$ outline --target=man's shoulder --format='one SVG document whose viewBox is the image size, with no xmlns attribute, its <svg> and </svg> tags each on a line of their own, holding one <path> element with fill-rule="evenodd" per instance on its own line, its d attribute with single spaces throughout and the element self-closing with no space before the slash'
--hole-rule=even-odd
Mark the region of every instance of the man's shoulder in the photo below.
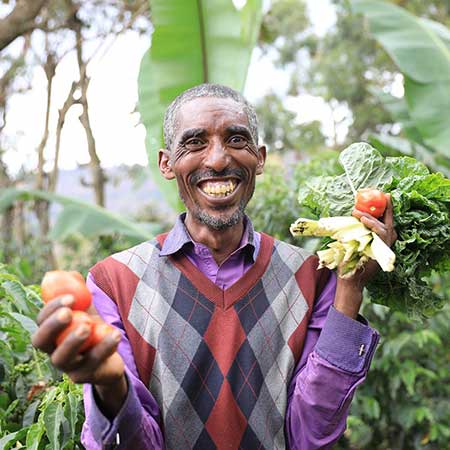
<svg viewBox="0 0 450 450">
<path fill-rule="evenodd" d="M 114 270 L 123 266 L 127 266 L 131 268 L 147 265 L 151 259 L 158 255 L 160 250 L 160 245 L 158 240 L 156 237 L 149 240 L 138 244 L 118 252 L 114 253 L 99 261 L 90 269 L 91 273 L 105 270 L 110 271 Z"/>
</svg>

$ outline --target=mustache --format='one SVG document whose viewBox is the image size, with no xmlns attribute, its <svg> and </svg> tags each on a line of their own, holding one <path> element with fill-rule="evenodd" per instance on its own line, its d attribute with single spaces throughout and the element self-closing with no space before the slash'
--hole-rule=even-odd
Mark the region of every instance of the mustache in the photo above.
<svg viewBox="0 0 450 450">
<path fill-rule="evenodd" d="M 208 170 L 200 171 L 201 170 L 196 171 L 191 175 L 190 180 L 190 185 L 195 185 L 204 180 L 209 179 L 216 178 L 233 177 L 243 181 L 247 180 L 247 175 L 243 169 L 237 168 L 233 169 L 229 168 L 222 171 L 218 172 L 212 169 Z"/>
</svg>

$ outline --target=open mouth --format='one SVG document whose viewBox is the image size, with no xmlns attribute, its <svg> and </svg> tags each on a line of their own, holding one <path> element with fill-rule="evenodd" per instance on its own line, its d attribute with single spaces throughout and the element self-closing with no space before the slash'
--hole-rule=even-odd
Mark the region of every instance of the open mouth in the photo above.
<svg viewBox="0 0 450 450">
<path fill-rule="evenodd" d="M 212 179 L 203 181 L 198 184 L 198 188 L 205 194 L 211 197 L 218 198 L 225 198 L 230 196 L 234 193 L 237 188 L 239 181 L 235 179 L 223 180 L 210 180 Z"/>
</svg>

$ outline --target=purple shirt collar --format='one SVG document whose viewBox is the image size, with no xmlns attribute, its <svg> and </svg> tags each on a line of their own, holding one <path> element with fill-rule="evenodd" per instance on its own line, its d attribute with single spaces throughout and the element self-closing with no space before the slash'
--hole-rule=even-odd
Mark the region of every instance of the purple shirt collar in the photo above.
<svg viewBox="0 0 450 450">
<path fill-rule="evenodd" d="M 191 245 L 195 246 L 201 245 L 192 240 L 184 224 L 186 213 L 182 213 L 178 217 L 174 226 L 167 236 L 161 248 L 160 256 L 168 256 L 177 252 L 187 245 Z M 255 260 L 259 250 L 258 239 L 255 239 L 255 232 L 251 221 L 248 216 L 244 216 L 244 231 L 238 248 L 234 253 L 241 250 L 248 249 L 254 260 Z"/>
</svg>

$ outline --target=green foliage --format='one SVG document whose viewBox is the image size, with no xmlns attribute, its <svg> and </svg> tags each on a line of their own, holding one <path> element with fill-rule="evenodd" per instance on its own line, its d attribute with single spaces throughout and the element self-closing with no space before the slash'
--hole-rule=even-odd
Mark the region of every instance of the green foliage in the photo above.
<svg viewBox="0 0 450 450">
<path fill-rule="evenodd" d="M 329 137 L 329 144 L 335 148 L 339 145 L 348 145 L 352 142 L 365 140 L 370 133 L 386 134 L 391 131 L 395 136 L 399 133 L 398 122 L 384 107 L 378 96 L 373 95 L 373 88 L 385 93 L 392 93 L 394 85 L 398 82 L 398 70 L 386 51 L 367 32 L 366 22 L 353 12 L 348 1 L 332 0 L 332 6 L 336 14 L 336 23 L 329 28 L 324 36 L 318 36 L 312 27 L 305 6 L 306 1 L 292 0 L 273 0 L 270 9 L 264 17 L 259 45 L 262 50 L 270 54 L 275 63 L 293 75 L 287 93 L 292 96 L 306 94 L 322 97 L 333 113 L 334 129 Z M 414 0 L 410 1 L 392 0 L 391 3 L 399 4 L 412 14 L 436 21 L 450 27 L 450 2 L 440 0 Z M 280 120 L 276 128 L 286 128 L 286 137 L 290 135 L 291 123 Z M 272 149 L 290 148 L 287 140 Z M 270 128 L 270 124 L 266 125 L 264 115 L 260 115 L 263 128 Z M 441 114 L 432 120 L 440 122 L 447 119 Z M 426 102 L 434 111 L 443 112 L 429 102 L 427 97 Z M 445 102 L 449 95 L 443 94 L 439 101 Z M 404 121 L 400 121 L 403 129 L 408 126 Z M 414 61 L 423 62 L 420 57 Z"/>
<path fill-rule="evenodd" d="M 404 157 L 383 158 L 381 154 L 368 144 L 358 143 L 350 146 L 340 154 L 339 161 L 346 173 L 333 176 L 325 176 L 313 177 L 300 185 L 299 202 L 311 210 L 314 217 L 341 216 L 350 215 L 354 205 L 354 191 L 363 188 L 374 187 L 391 194 L 394 210 L 394 220 L 398 238 L 393 247 L 396 257 L 394 272 L 380 272 L 368 286 L 372 300 L 413 315 L 429 315 L 435 313 L 442 305 L 443 299 L 434 292 L 429 280 L 430 273 L 448 273 L 450 257 L 450 181 L 439 173 L 431 174 L 423 164 L 412 158 Z"/>
<path fill-rule="evenodd" d="M 285 107 L 284 103 L 279 97 L 274 94 L 268 94 L 256 106 L 259 121 L 262 125 L 261 133 L 261 137 L 264 143 L 269 149 L 282 151 L 293 150 L 299 153 L 304 152 L 312 153 L 316 151 L 319 151 L 325 147 L 325 139 L 321 130 L 321 123 L 316 121 L 300 124 L 296 122 L 296 114 Z"/>
<path fill-rule="evenodd" d="M 365 383 L 359 387 L 352 405 L 345 438 L 341 440 L 339 449 L 363 450 L 369 448 L 375 450 L 384 450 L 388 448 L 403 449 L 441 450 L 448 447 L 450 436 L 450 373 L 448 360 L 450 308 L 446 308 L 426 323 L 412 323 L 404 313 L 390 311 L 383 306 L 366 304 L 363 313 L 372 326 L 380 332 L 381 340 Z M 450 294 L 448 285 L 445 294 Z"/>
<path fill-rule="evenodd" d="M 42 303 L 37 286 L 24 286 L 13 272 L 18 272 L 0 264 L 0 448 L 4 450 L 22 447 L 35 450 L 52 449 L 71 450 L 82 449 L 79 438 L 83 421 L 82 394 L 81 386 L 73 384 L 67 377 L 63 377 L 52 366 L 47 355 L 34 349 L 31 344 L 31 335 L 37 327 L 35 320 Z"/>
<path fill-rule="evenodd" d="M 277 238 L 282 239 L 286 238 L 286 231 L 295 219 L 299 208 L 295 198 L 294 192 L 287 176 L 286 169 L 275 158 L 268 158 L 264 171 L 264 174 L 257 178 L 255 193 L 247 208 L 246 212 L 251 219 L 256 230 L 265 232 Z M 292 237 L 287 236 L 287 241 L 293 242 Z"/>
<path fill-rule="evenodd" d="M 252 220 L 255 229 L 265 232 L 279 239 L 299 245 L 307 246 L 313 252 L 319 242 L 315 239 L 301 240 L 293 237 L 289 232 L 289 227 L 299 216 L 304 215 L 309 211 L 305 209 L 298 203 L 297 198 L 298 187 L 311 177 L 323 174 L 335 174 L 338 165 L 335 151 L 323 150 L 315 154 L 308 162 L 300 162 L 292 171 L 277 155 L 269 155 L 264 170 L 264 174 L 257 178 L 255 193 L 247 208 L 247 213 Z"/>
<path fill-rule="evenodd" d="M 352 7 L 355 12 L 364 13 L 368 19 L 371 31 L 374 36 L 390 55 L 404 75 L 405 98 L 410 115 L 425 142 L 443 155 L 448 157 L 450 153 L 450 116 L 441 112 L 450 110 L 450 30 L 439 23 L 418 18 L 401 8 L 386 2 L 370 0 L 351 0 Z"/>
<path fill-rule="evenodd" d="M 305 31 L 309 28 L 310 24 L 306 9 L 306 2 L 297 0 L 273 0 L 269 9 L 263 17 L 259 38 L 259 45 L 264 52 L 276 50 L 276 55 L 275 64 L 281 67 L 295 60 L 295 55 L 299 47 L 303 45 L 305 41 Z"/>
</svg>

